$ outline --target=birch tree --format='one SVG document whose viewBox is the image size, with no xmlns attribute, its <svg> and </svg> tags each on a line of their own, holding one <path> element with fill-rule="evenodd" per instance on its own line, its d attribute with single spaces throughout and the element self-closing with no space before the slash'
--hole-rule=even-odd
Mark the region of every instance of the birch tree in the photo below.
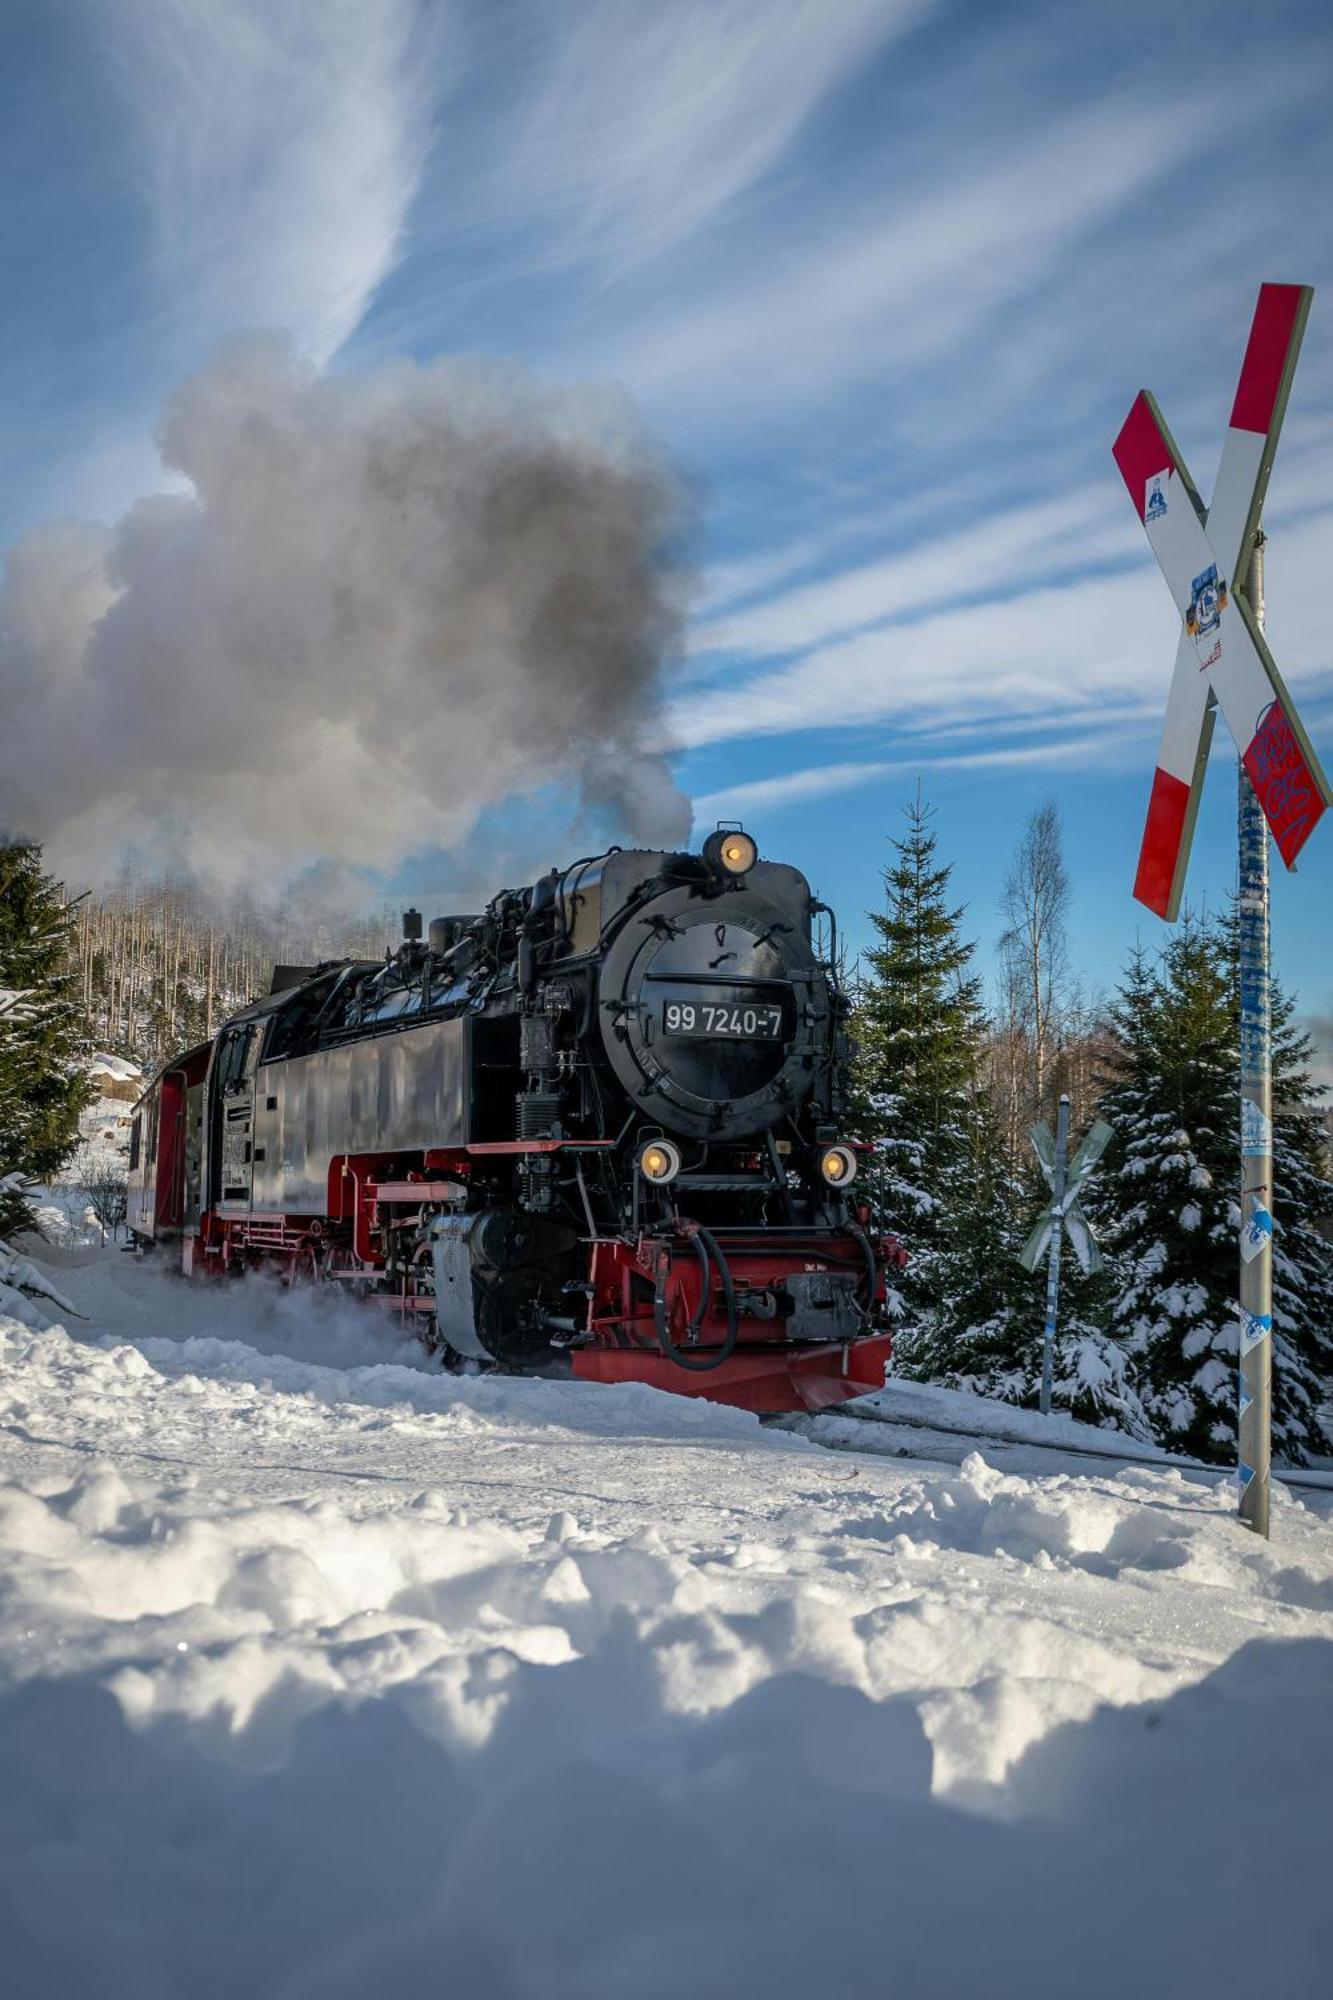
<svg viewBox="0 0 1333 2000">
<path fill-rule="evenodd" d="M 1002 1010 L 1010 1038 L 1013 1086 L 1020 1126 L 1047 1112 L 1068 978 L 1067 918 L 1071 887 L 1063 858 L 1058 808 L 1049 799 L 1029 817 L 1007 877 L 1001 902 L 1005 926 L 1000 943 Z"/>
</svg>

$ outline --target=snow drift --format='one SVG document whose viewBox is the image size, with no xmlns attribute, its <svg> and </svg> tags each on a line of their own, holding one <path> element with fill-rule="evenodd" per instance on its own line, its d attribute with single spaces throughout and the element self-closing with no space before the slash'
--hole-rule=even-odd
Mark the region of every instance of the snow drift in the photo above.
<svg viewBox="0 0 1333 2000">
<path fill-rule="evenodd" d="M 8 1991 L 23 1999 L 94 1990 L 112 2000 L 488 1995 L 498 2000 L 807 2000 L 812 1993 L 1062 2000 L 1146 1992 L 1187 2000 L 1318 1989 L 1333 1941 L 1321 1871 L 1333 1752 L 1333 1542 L 1321 1495 L 1302 1505 L 1278 1488 L 1271 1547 L 1241 1533 L 1226 1488 L 1205 1472 L 1077 1465 L 1040 1476 L 836 1455 L 735 1412 L 633 1389 L 445 1377 L 379 1354 L 371 1320 L 259 1290 L 197 1295 L 111 1255 L 69 1254 L 58 1286 L 94 1318 L 90 1338 L 0 1322 L 0 1895 Z"/>
</svg>

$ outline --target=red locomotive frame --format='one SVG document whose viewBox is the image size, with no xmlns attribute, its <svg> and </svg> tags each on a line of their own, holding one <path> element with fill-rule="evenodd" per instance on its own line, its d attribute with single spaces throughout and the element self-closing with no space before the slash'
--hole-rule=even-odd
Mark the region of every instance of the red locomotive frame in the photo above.
<svg viewBox="0 0 1333 2000">
<path fill-rule="evenodd" d="M 204 1079 L 211 1045 L 205 1045 L 159 1076 L 137 1108 L 156 1119 L 157 1142 L 151 1219 L 141 1215 L 136 1231 L 148 1241 L 178 1240 L 184 1275 L 207 1279 L 266 1269 L 290 1283 L 330 1282 L 409 1322 L 435 1314 L 435 1293 L 420 1283 L 420 1264 L 393 1257 L 393 1238 L 417 1230 L 424 1211 L 452 1199 L 487 1156 L 598 1149 L 609 1141 L 498 1141 L 426 1152 L 409 1161 L 396 1154 L 340 1156 L 330 1164 L 326 1214 L 297 1216 L 204 1209 L 195 1222 L 185 1220 L 185 1091 Z M 689 1323 L 699 1310 L 702 1281 L 688 1221 L 677 1236 L 597 1237 L 590 1240 L 586 1322 L 567 1350 L 569 1372 L 577 1379 L 604 1383 L 633 1382 L 765 1413 L 821 1411 L 882 1386 L 893 1343 L 889 1330 L 844 1341 L 797 1344 L 785 1339 L 780 1319 L 745 1316 L 730 1356 L 706 1372 L 692 1372 L 661 1351 L 654 1302 L 661 1288 L 672 1327 L 705 1353 L 726 1335 L 726 1313 L 715 1289 L 690 1337 Z M 847 1243 L 820 1231 L 722 1231 L 732 1285 L 742 1295 L 778 1294 L 791 1274 L 841 1268 Z M 875 1242 L 876 1285 L 870 1310 L 882 1318 L 886 1311 L 884 1272 L 908 1262 L 896 1238 L 884 1235 Z"/>
</svg>

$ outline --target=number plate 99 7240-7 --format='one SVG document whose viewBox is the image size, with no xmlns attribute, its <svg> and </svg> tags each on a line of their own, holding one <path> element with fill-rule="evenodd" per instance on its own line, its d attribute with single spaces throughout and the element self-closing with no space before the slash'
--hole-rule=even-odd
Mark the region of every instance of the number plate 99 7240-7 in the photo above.
<svg viewBox="0 0 1333 2000">
<path fill-rule="evenodd" d="M 663 1030 L 666 1035 L 718 1037 L 737 1039 L 780 1039 L 782 1031 L 782 1007 L 776 1004 L 681 1002 L 667 1002 L 663 1010 Z"/>
</svg>

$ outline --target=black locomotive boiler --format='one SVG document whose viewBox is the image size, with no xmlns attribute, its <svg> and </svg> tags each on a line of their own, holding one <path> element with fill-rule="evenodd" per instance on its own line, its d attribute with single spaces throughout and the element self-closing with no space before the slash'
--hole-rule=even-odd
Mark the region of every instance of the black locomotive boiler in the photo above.
<svg viewBox="0 0 1333 2000">
<path fill-rule="evenodd" d="M 719 828 L 698 853 L 614 850 L 495 897 L 483 914 L 405 920 L 403 944 L 384 959 L 275 969 L 272 991 L 159 1073 L 136 1109 L 131 1142 L 130 1226 L 142 1241 L 178 1243 L 185 1272 L 204 1277 L 263 1267 L 370 1296 L 412 1321 L 448 1363 L 642 1382 L 766 1411 L 824 1407 L 881 1385 L 890 1349 L 884 1272 L 905 1257 L 894 1239 L 874 1234 L 855 1185 L 859 1150 L 844 1134 L 847 1005 L 832 960 L 816 948 L 817 903 L 798 869 L 760 858 L 748 833 Z"/>
</svg>

